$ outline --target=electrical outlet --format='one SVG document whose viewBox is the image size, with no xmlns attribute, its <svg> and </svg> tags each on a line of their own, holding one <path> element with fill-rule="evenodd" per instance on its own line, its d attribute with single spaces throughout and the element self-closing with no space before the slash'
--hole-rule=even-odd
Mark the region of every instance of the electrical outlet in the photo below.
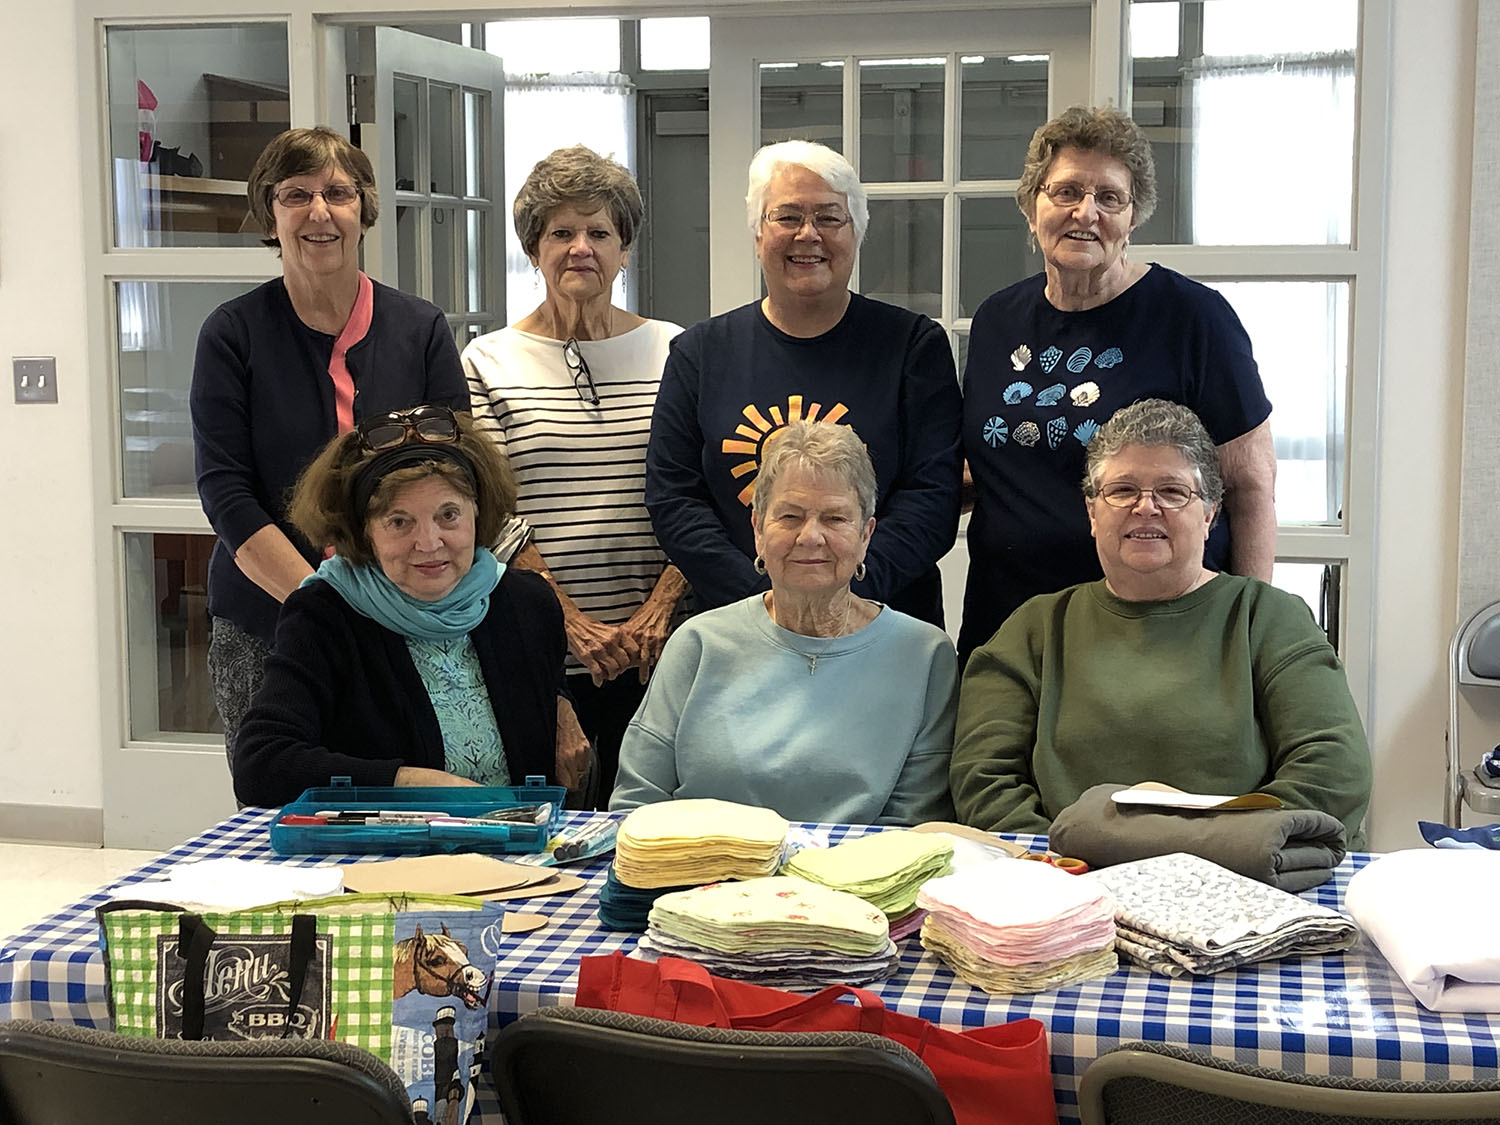
<svg viewBox="0 0 1500 1125">
<path fill-rule="evenodd" d="M 54 403 L 58 401 L 56 385 L 56 357 L 13 357 L 15 403 Z"/>
</svg>

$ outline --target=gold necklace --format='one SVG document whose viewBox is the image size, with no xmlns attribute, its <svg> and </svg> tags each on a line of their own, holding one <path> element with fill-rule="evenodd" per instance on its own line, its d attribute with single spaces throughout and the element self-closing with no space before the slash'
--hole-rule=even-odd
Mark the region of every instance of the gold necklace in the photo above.
<svg viewBox="0 0 1500 1125">
<path fill-rule="evenodd" d="M 826 639 L 821 649 L 813 653 L 792 645 L 793 650 L 806 659 L 808 663 L 810 676 L 815 674 L 817 664 L 822 655 L 826 654 L 836 640 L 848 633 L 848 627 L 855 599 L 851 592 L 846 599 L 846 607 L 838 630 Z M 788 632 L 796 633 L 781 624 L 777 618 L 773 593 L 770 614 L 773 623 Z"/>
</svg>

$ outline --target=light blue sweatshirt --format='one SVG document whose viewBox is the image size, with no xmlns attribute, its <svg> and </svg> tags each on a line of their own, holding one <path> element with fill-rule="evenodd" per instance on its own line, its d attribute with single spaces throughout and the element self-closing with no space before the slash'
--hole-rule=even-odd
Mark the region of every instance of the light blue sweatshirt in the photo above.
<svg viewBox="0 0 1500 1125">
<path fill-rule="evenodd" d="M 953 739 L 958 673 L 954 647 L 943 631 L 885 606 L 870 624 L 849 636 L 827 639 L 804 637 L 774 625 L 759 594 L 690 619 L 668 641 L 642 705 L 624 735 L 612 811 L 674 798 L 716 798 L 772 808 L 788 820 L 867 824 L 913 824 L 953 816 L 947 774 Z"/>
</svg>

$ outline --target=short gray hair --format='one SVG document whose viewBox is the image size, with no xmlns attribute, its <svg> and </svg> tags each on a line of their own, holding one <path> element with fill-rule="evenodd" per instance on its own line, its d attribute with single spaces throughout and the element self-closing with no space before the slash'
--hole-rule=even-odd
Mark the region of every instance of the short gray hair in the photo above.
<svg viewBox="0 0 1500 1125">
<path fill-rule="evenodd" d="M 862 522 L 874 516 L 877 497 L 877 482 L 874 467 L 866 447 L 852 428 L 825 421 L 796 420 L 773 432 L 764 442 L 752 505 L 752 510 L 757 523 L 762 519 L 781 473 L 789 468 L 803 468 L 840 481 L 856 493 Z"/>
<path fill-rule="evenodd" d="M 1194 470 L 1203 500 L 1217 510 L 1222 502 L 1224 489 L 1217 447 L 1198 416 L 1187 407 L 1160 399 L 1145 399 L 1120 409 L 1095 434 L 1087 448 L 1083 487 L 1086 496 L 1092 498 L 1097 494 L 1103 462 L 1131 446 L 1175 448 Z"/>
<path fill-rule="evenodd" d="M 1133 205 L 1132 226 L 1137 227 L 1148 221 L 1157 205 L 1156 172 L 1150 142 L 1132 118 L 1113 106 L 1095 107 L 1073 106 L 1037 129 L 1030 142 L 1016 196 L 1018 206 L 1029 221 L 1035 221 L 1037 196 L 1059 150 L 1069 146 L 1108 156 L 1120 162 L 1130 173 Z"/>
<path fill-rule="evenodd" d="M 551 215 L 561 207 L 570 206 L 584 213 L 607 210 L 621 240 L 622 249 L 631 248 L 643 224 L 644 206 L 640 191 L 628 168 L 580 144 L 554 151 L 535 165 L 518 191 L 513 207 L 514 228 L 528 257 L 536 257 L 543 230 Z"/>
<path fill-rule="evenodd" d="M 868 196 L 853 167 L 843 155 L 823 144 L 800 140 L 790 140 L 764 146 L 756 152 L 749 166 L 746 201 L 748 225 L 753 235 L 759 232 L 766 207 L 766 197 L 770 181 L 778 168 L 788 165 L 800 166 L 822 178 L 832 190 L 846 195 L 857 244 L 861 244 L 868 225 Z"/>
</svg>

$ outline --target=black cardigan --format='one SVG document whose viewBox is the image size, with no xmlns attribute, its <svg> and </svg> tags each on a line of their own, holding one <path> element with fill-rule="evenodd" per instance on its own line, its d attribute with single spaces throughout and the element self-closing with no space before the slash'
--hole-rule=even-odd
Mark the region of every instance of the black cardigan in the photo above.
<svg viewBox="0 0 1500 1125">
<path fill-rule="evenodd" d="M 240 727 L 232 769 L 236 797 L 249 805 L 278 806 L 296 799 L 306 788 L 328 785 L 332 776 L 347 775 L 359 786 L 391 786 L 400 765 L 445 769 L 445 754 L 438 718 L 407 648 L 406 639 L 354 611 L 329 583 L 318 581 L 296 590 L 285 602 L 278 625 L 275 648 L 265 664 L 265 679 Z M 503 742 L 512 782 L 519 785 L 527 774 L 545 775 L 555 785 L 556 700 L 562 688 L 565 641 L 560 608 L 548 584 L 536 574 L 509 569 L 492 594 L 488 614 L 471 635 Z"/>
</svg>

